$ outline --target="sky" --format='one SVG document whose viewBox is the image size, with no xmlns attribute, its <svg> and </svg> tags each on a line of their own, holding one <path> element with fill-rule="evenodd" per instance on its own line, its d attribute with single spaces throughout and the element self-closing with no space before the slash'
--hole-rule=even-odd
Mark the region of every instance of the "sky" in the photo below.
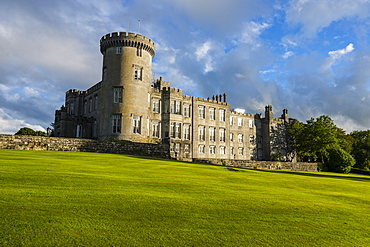
<svg viewBox="0 0 370 247">
<path fill-rule="evenodd" d="M 280 117 L 284 108 L 289 109 L 289 116 L 303 122 L 324 115 L 330 116 L 337 126 L 348 132 L 370 129 L 370 0 L 162 0 L 1 0 L 0 5 L 0 134 L 15 134 L 22 126 L 44 131 L 54 120 L 54 112 L 64 104 L 65 92 L 73 88 L 84 91 L 101 80 L 102 58 L 99 48 L 99 40 L 103 35 L 114 32 L 135 32 L 148 37 L 156 42 L 156 53 L 153 62 L 154 78 L 162 77 L 174 87 L 183 89 L 185 94 L 205 98 L 225 93 L 232 108 L 241 108 L 252 114 L 263 113 L 265 105 L 273 105 L 274 117 Z"/>
</svg>

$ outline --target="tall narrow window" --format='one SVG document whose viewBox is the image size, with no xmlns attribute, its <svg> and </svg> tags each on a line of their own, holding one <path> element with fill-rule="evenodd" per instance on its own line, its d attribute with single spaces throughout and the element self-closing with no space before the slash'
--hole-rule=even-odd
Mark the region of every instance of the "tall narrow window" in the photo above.
<svg viewBox="0 0 370 247">
<path fill-rule="evenodd" d="M 185 144 L 184 147 L 184 153 L 190 153 L 190 145 L 189 144 Z"/>
<path fill-rule="evenodd" d="M 170 127 L 170 136 L 171 138 L 175 138 L 175 123 L 173 122 L 171 122 Z"/>
<path fill-rule="evenodd" d="M 91 97 L 89 100 L 89 112 L 92 112 L 93 106 L 93 102 Z"/>
<path fill-rule="evenodd" d="M 190 140 L 190 125 L 186 124 L 185 126 L 184 124 L 184 139 L 186 140 Z"/>
<path fill-rule="evenodd" d="M 181 102 L 176 102 L 176 106 L 175 113 L 177 114 L 181 114 Z"/>
<path fill-rule="evenodd" d="M 215 130 L 217 130 L 213 127 L 210 127 L 209 130 L 209 135 L 210 141 L 215 141 Z"/>
<path fill-rule="evenodd" d="M 238 149 L 238 153 L 239 155 L 243 155 L 244 153 L 244 149 L 240 147 Z"/>
<path fill-rule="evenodd" d="M 123 88 L 121 87 L 114 87 L 113 90 L 114 98 L 113 96 L 114 103 L 122 103 L 122 92 Z"/>
<path fill-rule="evenodd" d="M 226 110 L 222 109 L 218 112 L 220 112 L 220 121 L 225 121 L 225 111 Z"/>
<path fill-rule="evenodd" d="M 113 114 L 112 128 L 112 132 L 115 133 L 121 133 L 121 115 L 119 114 L 115 114 L 114 116 Z"/>
<path fill-rule="evenodd" d="M 137 80 L 142 80 L 142 68 L 137 66 L 135 66 L 134 71 L 134 79 Z"/>
<path fill-rule="evenodd" d="M 220 140 L 221 142 L 225 142 L 225 134 L 226 130 L 221 128 L 220 131 Z"/>
<path fill-rule="evenodd" d="M 253 120 L 249 120 L 249 127 L 252 128 L 253 128 Z"/>
<path fill-rule="evenodd" d="M 136 55 L 141 57 L 142 55 L 142 48 L 137 47 Z"/>
<path fill-rule="evenodd" d="M 243 119 L 242 118 L 238 118 L 238 126 L 243 126 Z"/>
<path fill-rule="evenodd" d="M 159 113 L 160 111 L 160 104 L 159 100 L 155 99 L 157 100 L 153 100 L 153 112 L 155 113 Z"/>
<path fill-rule="evenodd" d="M 77 125 L 76 128 L 76 138 L 81 138 L 82 136 L 82 126 L 81 125 Z"/>
<path fill-rule="evenodd" d="M 175 113 L 175 101 L 171 101 L 170 106 L 170 113 L 173 114 Z"/>
<path fill-rule="evenodd" d="M 103 81 L 107 79 L 107 68 L 105 67 L 103 67 L 102 79 Z"/>
<path fill-rule="evenodd" d="M 199 153 L 205 153 L 205 145 L 199 145 L 198 147 Z"/>
<path fill-rule="evenodd" d="M 230 155 L 234 155 L 234 147 L 230 147 Z"/>
<path fill-rule="evenodd" d="M 253 135 L 250 135 L 250 143 L 253 144 L 255 143 L 255 139 Z"/>
<path fill-rule="evenodd" d="M 210 111 L 210 120 L 215 120 L 215 108 L 211 108 L 209 109 Z"/>
<path fill-rule="evenodd" d="M 153 122 L 152 125 L 152 136 L 158 138 L 159 136 L 159 122 Z"/>
<path fill-rule="evenodd" d="M 133 133 L 137 133 L 140 134 L 141 132 L 141 116 L 134 115 L 133 118 Z"/>
<path fill-rule="evenodd" d="M 204 141 L 205 139 L 205 126 L 199 126 L 199 139 L 200 141 Z"/>
<path fill-rule="evenodd" d="M 234 140 L 234 133 L 230 133 L 230 142 L 233 142 Z"/>
<path fill-rule="evenodd" d="M 175 138 L 181 138 L 181 123 L 176 123 L 175 128 Z"/>
<path fill-rule="evenodd" d="M 97 110 L 98 106 L 98 95 L 95 95 L 94 98 L 94 109 Z"/>
<path fill-rule="evenodd" d="M 84 102 L 84 109 L 83 110 L 85 115 L 87 112 L 87 108 L 88 104 L 86 99 Z"/>
<path fill-rule="evenodd" d="M 234 124 L 234 120 L 233 117 L 230 117 L 230 125 L 233 125 Z"/>
<path fill-rule="evenodd" d="M 241 143 L 243 142 L 243 134 L 238 134 L 238 142 Z"/>
<path fill-rule="evenodd" d="M 200 106 L 198 107 L 199 113 L 199 118 L 200 118 L 204 119 L 205 117 L 205 106 Z"/>
<path fill-rule="evenodd" d="M 186 104 L 184 104 L 184 116 L 186 117 L 190 117 L 190 105 Z"/>
<path fill-rule="evenodd" d="M 225 154 L 226 153 L 225 149 L 226 151 L 226 147 L 225 146 L 221 146 L 220 149 L 220 154 Z"/>
<path fill-rule="evenodd" d="M 116 47 L 116 54 L 122 54 L 122 47 Z"/>
<path fill-rule="evenodd" d="M 209 150 L 210 154 L 215 154 L 215 145 L 214 147 L 213 145 L 209 147 Z"/>
</svg>

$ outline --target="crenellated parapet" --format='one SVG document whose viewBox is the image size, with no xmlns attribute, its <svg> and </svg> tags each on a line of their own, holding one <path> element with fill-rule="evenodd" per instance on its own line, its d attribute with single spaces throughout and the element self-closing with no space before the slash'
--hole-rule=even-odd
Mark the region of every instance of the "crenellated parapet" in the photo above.
<svg viewBox="0 0 370 247">
<path fill-rule="evenodd" d="M 104 35 L 100 40 L 100 50 L 103 55 L 107 48 L 114 47 L 133 47 L 140 48 L 150 53 L 153 58 L 154 58 L 155 54 L 155 43 L 150 39 L 146 37 L 139 34 L 122 32 L 118 33 L 119 32 L 115 32 L 113 33 Z"/>
</svg>

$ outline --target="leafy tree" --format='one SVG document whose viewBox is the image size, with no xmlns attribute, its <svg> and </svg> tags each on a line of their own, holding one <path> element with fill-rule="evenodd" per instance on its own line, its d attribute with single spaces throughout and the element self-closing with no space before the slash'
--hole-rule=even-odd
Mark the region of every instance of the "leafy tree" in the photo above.
<svg viewBox="0 0 370 247">
<path fill-rule="evenodd" d="M 349 173 L 351 169 L 351 168 L 356 162 L 354 158 L 347 152 L 341 148 L 333 148 L 329 150 L 330 159 L 329 160 L 326 164 L 329 171 L 344 173 Z"/>
<path fill-rule="evenodd" d="M 352 154 L 356 160 L 356 167 L 361 168 L 363 169 L 367 167 L 370 168 L 370 130 L 365 130 L 367 131 L 355 131 L 350 134 L 354 139 Z"/>
<path fill-rule="evenodd" d="M 344 131 L 336 126 L 330 117 L 323 115 L 316 119 L 312 118 L 305 124 L 298 122 L 296 122 L 290 127 L 289 132 L 295 141 L 297 154 L 301 159 L 315 160 L 319 159 L 330 171 L 341 172 L 348 172 L 353 163 L 354 159 L 349 153 L 352 149 L 353 138 L 345 134 Z"/>
<path fill-rule="evenodd" d="M 42 131 L 34 131 L 33 129 L 26 127 L 22 127 L 24 128 L 19 129 L 17 133 L 14 134 L 17 135 L 23 135 L 40 136 L 46 136 L 46 133 Z"/>
</svg>

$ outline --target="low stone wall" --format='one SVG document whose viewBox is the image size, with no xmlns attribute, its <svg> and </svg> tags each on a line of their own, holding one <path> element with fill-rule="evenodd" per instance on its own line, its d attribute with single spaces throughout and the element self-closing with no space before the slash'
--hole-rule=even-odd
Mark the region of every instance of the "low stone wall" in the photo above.
<svg viewBox="0 0 370 247">
<path fill-rule="evenodd" d="M 36 150 L 61 151 L 87 152 L 110 153 L 125 154 L 147 156 L 162 158 L 170 158 L 169 152 L 169 148 L 161 144 L 141 143 L 137 143 L 125 141 L 118 141 L 96 140 L 73 138 L 44 137 L 36 136 L 12 135 L 0 135 L 0 149 Z"/>
<path fill-rule="evenodd" d="M 193 162 L 220 165 L 234 167 L 238 168 L 261 169 L 277 169 L 281 170 L 300 171 L 304 171 L 317 172 L 318 168 L 317 163 L 294 162 L 287 162 L 265 161 L 255 161 L 241 160 L 237 160 L 229 159 L 231 160 L 213 159 L 193 159 Z"/>
</svg>

